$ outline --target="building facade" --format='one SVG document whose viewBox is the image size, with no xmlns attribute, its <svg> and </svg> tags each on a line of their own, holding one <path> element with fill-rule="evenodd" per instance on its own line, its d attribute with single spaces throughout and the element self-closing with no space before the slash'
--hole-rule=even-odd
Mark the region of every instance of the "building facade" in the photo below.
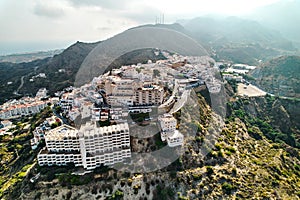
<svg viewBox="0 0 300 200">
<path fill-rule="evenodd" d="M 68 163 L 73 163 L 77 166 L 81 166 L 88 170 L 94 169 L 103 165 L 111 165 L 123 161 L 127 158 L 131 158 L 130 143 L 129 128 L 127 123 L 103 127 L 98 127 L 94 124 L 87 123 L 78 130 L 68 126 L 64 125 L 55 129 L 53 129 L 45 134 L 46 148 L 41 151 L 38 155 L 38 161 L 39 165 L 65 165 Z"/>
<path fill-rule="evenodd" d="M 161 130 L 160 135 L 161 133 L 161 140 L 163 141 L 167 141 L 168 145 L 168 146 L 173 147 L 179 146 L 183 144 L 184 138 L 184 136 L 177 130 L 176 129 L 177 121 L 173 116 L 173 115 L 167 113 L 158 117 L 158 121 L 160 125 Z"/>
</svg>

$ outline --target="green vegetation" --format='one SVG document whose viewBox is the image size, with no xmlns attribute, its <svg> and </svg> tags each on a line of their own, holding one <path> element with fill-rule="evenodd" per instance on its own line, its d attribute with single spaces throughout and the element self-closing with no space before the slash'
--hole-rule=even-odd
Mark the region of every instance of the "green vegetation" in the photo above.
<svg viewBox="0 0 300 200">
<path fill-rule="evenodd" d="M 257 84 L 259 85 L 267 91 L 273 94 L 281 96 L 293 97 L 300 98 L 300 79 L 299 81 L 300 73 L 300 56 L 280 56 L 282 57 L 275 58 L 263 64 L 264 65 L 260 68 L 256 70 L 260 73 L 253 72 L 253 76 L 257 76 Z"/>
<path fill-rule="evenodd" d="M 170 199 L 170 200 L 174 198 L 175 193 L 173 189 L 169 187 L 165 187 L 164 185 L 160 184 L 156 186 L 156 188 L 153 199 L 166 199 L 166 200 Z"/>
<path fill-rule="evenodd" d="M 92 180 L 90 175 L 78 176 L 80 175 L 73 175 L 69 173 L 63 173 L 65 174 L 58 175 L 58 179 L 60 183 L 62 186 L 79 185 L 84 185 L 88 183 Z"/>
<path fill-rule="evenodd" d="M 248 132 L 250 135 L 257 139 L 261 139 L 263 134 L 269 139 L 275 142 L 281 143 L 285 143 L 294 147 L 300 147 L 300 143 L 296 141 L 296 136 L 289 131 L 283 133 L 281 130 L 273 128 L 271 119 L 273 114 L 268 114 L 271 110 L 273 104 L 276 100 L 274 96 L 266 95 L 266 105 L 267 113 L 263 113 L 260 117 L 254 116 L 250 113 L 245 110 L 249 104 L 248 100 L 241 100 L 237 101 L 233 104 L 228 104 L 228 107 L 231 113 L 231 114 L 228 118 L 229 121 L 234 121 L 235 118 L 239 118 L 246 124 Z"/>
<path fill-rule="evenodd" d="M 224 190 L 226 194 L 230 194 L 235 188 L 233 185 L 227 182 L 224 182 L 222 185 L 222 189 Z"/>
<path fill-rule="evenodd" d="M 36 126 L 40 124 L 48 117 L 52 116 L 52 111 L 50 107 L 47 107 L 40 112 L 36 114 L 30 118 L 21 118 L 23 119 L 13 121 L 14 124 L 17 125 L 13 130 L 13 136 L 0 136 L 0 156 L 1 160 L 0 171 L 0 181 L 1 185 L 0 192 L 0 199 L 2 196 L 4 191 L 11 191 L 13 188 L 18 186 L 24 179 L 27 176 L 28 170 L 33 164 L 38 152 L 42 146 L 42 143 L 36 151 L 31 149 L 29 141 L 32 137 L 32 132 Z M 24 130 L 23 127 L 28 123 L 32 124 L 29 130 Z"/>
<path fill-rule="evenodd" d="M 135 122 L 141 123 L 142 122 L 147 118 L 149 118 L 149 113 L 130 113 L 130 115 L 131 119 Z"/>
<path fill-rule="evenodd" d="M 160 77 L 160 71 L 156 69 L 154 69 L 153 72 L 153 76 L 154 78 L 159 77 Z"/>
<path fill-rule="evenodd" d="M 124 193 L 120 190 L 116 190 L 114 194 L 110 197 L 109 196 L 108 200 L 119 200 L 123 199 Z"/>
<path fill-rule="evenodd" d="M 237 84 L 236 80 L 232 79 L 234 80 L 229 80 L 227 81 L 231 86 L 235 94 L 236 92 L 237 94 Z"/>
</svg>

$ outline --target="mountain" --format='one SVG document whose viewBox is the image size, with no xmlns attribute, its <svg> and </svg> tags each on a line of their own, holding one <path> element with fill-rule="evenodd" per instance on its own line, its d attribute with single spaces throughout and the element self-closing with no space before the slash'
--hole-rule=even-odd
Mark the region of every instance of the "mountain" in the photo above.
<svg viewBox="0 0 300 200">
<path fill-rule="evenodd" d="M 298 33 L 300 32 L 300 28 L 298 24 L 300 24 L 300 12 L 299 14 L 300 1 L 296 0 L 290 0 L 288 1 L 282 0 L 267 6 L 263 7 L 256 10 L 253 14 L 248 17 L 254 19 L 258 21 L 265 26 L 270 27 L 279 31 L 282 35 L 295 43 L 299 48 L 300 44 L 300 37 Z"/>
<path fill-rule="evenodd" d="M 45 88 L 49 90 L 49 94 L 52 95 L 56 92 L 72 85 L 85 83 L 91 80 L 92 78 L 101 74 L 106 70 L 120 66 L 146 62 L 150 60 L 154 61 L 165 58 L 160 54 L 156 55 L 153 49 L 159 47 L 176 51 L 185 54 L 207 55 L 207 51 L 194 41 L 183 34 L 184 28 L 178 24 L 170 25 L 149 25 L 133 28 L 117 35 L 105 41 L 93 43 L 89 43 L 77 42 L 66 49 L 61 53 L 50 57 L 29 62 L 16 63 L 4 62 L 0 62 L 0 74 L 2 74 L 0 81 L 0 86 L 6 89 L 0 91 L 0 104 L 11 98 L 17 98 L 26 95 L 35 95 L 39 88 Z M 146 35 L 151 32 L 155 39 L 151 39 Z M 117 54 L 112 57 L 106 55 L 110 51 L 110 55 Z M 45 74 L 46 77 L 39 77 L 39 74 Z M 127 45 L 132 48 L 120 48 Z M 79 83 L 81 77 L 83 81 Z"/>
<path fill-rule="evenodd" d="M 238 63 L 258 64 L 258 60 L 264 60 L 268 58 L 295 51 L 296 49 L 292 43 L 292 42 L 286 39 L 277 31 L 267 28 L 256 21 L 243 19 L 236 17 L 226 17 L 222 18 L 210 17 L 200 17 L 189 20 L 178 21 L 183 25 L 185 29 L 191 33 L 191 35 L 207 48 L 211 48 L 211 51 L 216 55 L 216 59 L 224 59 L 231 60 Z"/>
<path fill-rule="evenodd" d="M 275 58 L 263 64 L 258 68 L 251 73 L 256 79 L 256 83 L 270 93 L 281 96 L 292 97 L 300 98 L 300 79 L 299 81 L 300 73 L 300 56 L 280 56 L 282 57 Z"/>
<path fill-rule="evenodd" d="M 52 57 L 57 54 L 61 53 L 64 50 L 60 49 L 56 49 L 58 50 L 53 50 L 36 52 L 28 53 L 12 54 L 8 55 L 0 56 L 0 62 L 10 62 L 15 63 L 30 62 L 39 59 L 47 58 L 48 57 Z"/>
<path fill-rule="evenodd" d="M 2 75 L 0 82 L 1 87 L 6 89 L 0 91 L 0 102 L 7 100 L 5 99 L 16 98 L 20 96 L 13 93 L 16 91 L 21 95 L 35 95 L 39 88 L 45 87 L 49 90 L 51 95 L 54 92 L 62 89 L 73 84 L 76 74 L 81 64 L 90 51 L 99 43 L 87 43 L 77 42 L 65 50 L 61 53 L 54 56 L 30 62 L 17 63 L 13 63 L 5 62 L 0 63 L 0 72 Z M 46 78 L 38 77 L 32 78 L 40 73 L 44 73 L 46 76 Z M 61 68 L 63 72 L 58 72 Z M 29 81 L 33 78 L 33 82 Z"/>
<path fill-rule="evenodd" d="M 208 56 L 208 51 L 192 38 L 177 29 L 182 27 L 176 25 L 149 25 L 136 27 L 125 31 L 100 43 L 87 57 L 84 61 L 76 76 L 75 86 L 79 86 L 83 84 L 91 81 L 93 77 L 98 76 L 107 70 L 107 67 L 116 59 L 133 51 L 145 49 L 159 49 L 166 50 L 183 55 L 196 56 Z"/>
</svg>

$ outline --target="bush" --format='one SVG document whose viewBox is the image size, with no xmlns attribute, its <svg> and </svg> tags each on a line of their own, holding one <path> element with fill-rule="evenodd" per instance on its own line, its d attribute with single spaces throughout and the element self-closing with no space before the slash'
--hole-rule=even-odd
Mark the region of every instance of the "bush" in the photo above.
<svg viewBox="0 0 300 200">
<path fill-rule="evenodd" d="M 230 194 L 232 191 L 233 190 L 236 188 L 231 184 L 227 182 L 225 182 L 222 184 L 222 188 L 223 190 L 226 194 Z"/>
<path fill-rule="evenodd" d="M 206 168 L 207 172 L 207 175 L 210 176 L 214 173 L 214 171 L 212 167 L 211 166 L 207 166 Z"/>
</svg>

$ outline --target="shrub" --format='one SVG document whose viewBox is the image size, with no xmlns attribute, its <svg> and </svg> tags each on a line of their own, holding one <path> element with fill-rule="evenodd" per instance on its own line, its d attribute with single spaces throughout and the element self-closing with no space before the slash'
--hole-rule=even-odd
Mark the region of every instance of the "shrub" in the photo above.
<svg viewBox="0 0 300 200">
<path fill-rule="evenodd" d="M 233 185 L 227 182 L 225 182 L 222 184 L 222 188 L 223 190 L 226 194 L 230 194 L 233 189 L 234 191 L 235 187 Z"/>
<path fill-rule="evenodd" d="M 206 168 L 207 172 L 207 175 L 210 176 L 214 173 L 214 171 L 212 167 L 211 166 L 207 166 Z"/>
</svg>

